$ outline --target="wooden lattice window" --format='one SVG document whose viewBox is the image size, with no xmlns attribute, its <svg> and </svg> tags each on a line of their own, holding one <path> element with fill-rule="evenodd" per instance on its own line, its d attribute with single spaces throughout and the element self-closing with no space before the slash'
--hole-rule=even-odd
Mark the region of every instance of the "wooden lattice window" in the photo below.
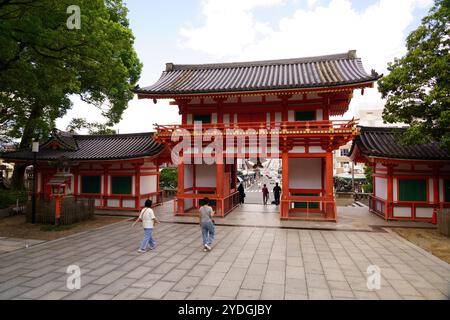
<svg viewBox="0 0 450 320">
<path fill-rule="evenodd" d="M 427 186 L 426 179 L 399 179 L 399 201 L 416 201 L 423 202 L 427 201 Z"/>
<path fill-rule="evenodd" d="M 316 119 L 316 112 L 314 111 L 296 111 L 295 114 L 295 121 L 315 121 Z"/>
<path fill-rule="evenodd" d="M 81 179 L 81 193 L 86 194 L 100 194 L 101 192 L 101 176 L 82 176 Z"/>
<path fill-rule="evenodd" d="M 111 193 L 115 195 L 127 195 L 132 194 L 132 177 L 130 176 L 115 176 L 111 177 Z"/>
</svg>

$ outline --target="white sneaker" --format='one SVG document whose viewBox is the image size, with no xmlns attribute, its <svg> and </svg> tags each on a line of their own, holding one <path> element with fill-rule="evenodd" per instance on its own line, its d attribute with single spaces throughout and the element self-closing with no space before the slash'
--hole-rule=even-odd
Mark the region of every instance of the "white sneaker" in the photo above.
<svg viewBox="0 0 450 320">
<path fill-rule="evenodd" d="M 140 249 L 139 248 L 138 253 L 144 253 L 147 251 Z"/>
<path fill-rule="evenodd" d="M 209 245 L 205 244 L 205 248 L 209 251 L 211 250 L 211 247 Z"/>
</svg>

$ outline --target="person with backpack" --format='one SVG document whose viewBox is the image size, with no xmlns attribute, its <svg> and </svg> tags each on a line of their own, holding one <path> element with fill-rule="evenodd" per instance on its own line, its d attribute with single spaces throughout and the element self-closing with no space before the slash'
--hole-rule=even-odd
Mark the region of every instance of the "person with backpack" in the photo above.
<svg viewBox="0 0 450 320">
<path fill-rule="evenodd" d="M 132 226 L 134 227 L 138 221 L 142 221 L 143 226 L 144 230 L 144 237 L 139 248 L 138 253 L 145 253 L 148 249 L 153 250 L 156 246 L 156 242 L 153 238 L 153 229 L 156 224 L 160 223 L 156 217 L 152 209 L 152 200 L 148 199 L 145 202 L 144 207 L 141 211 L 139 217 L 135 221 Z"/>
<path fill-rule="evenodd" d="M 203 204 L 199 210 L 199 223 L 201 228 L 204 251 L 210 251 L 215 235 L 215 229 L 214 222 L 212 218 L 214 216 L 214 212 L 212 208 L 209 204 L 209 199 L 207 198 L 202 199 Z"/>
</svg>

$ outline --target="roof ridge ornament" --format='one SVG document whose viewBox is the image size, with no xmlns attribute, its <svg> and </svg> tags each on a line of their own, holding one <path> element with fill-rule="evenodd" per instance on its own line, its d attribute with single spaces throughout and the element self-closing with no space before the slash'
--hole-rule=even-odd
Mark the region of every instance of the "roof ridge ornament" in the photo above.
<svg viewBox="0 0 450 320">
<path fill-rule="evenodd" d="M 356 51 L 357 50 L 349 50 L 348 53 L 348 58 L 351 59 L 355 59 L 357 58 Z"/>
</svg>

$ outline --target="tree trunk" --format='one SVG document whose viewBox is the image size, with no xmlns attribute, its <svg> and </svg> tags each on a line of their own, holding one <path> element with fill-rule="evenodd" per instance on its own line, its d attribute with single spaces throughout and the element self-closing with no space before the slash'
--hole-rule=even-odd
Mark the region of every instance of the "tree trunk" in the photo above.
<svg viewBox="0 0 450 320">
<path fill-rule="evenodd" d="M 32 107 L 29 118 L 25 126 L 20 144 L 18 149 L 23 149 L 30 148 L 31 142 L 35 136 L 36 124 L 36 120 L 41 116 L 43 109 L 39 104 L 35 102 Z M 12 179 L 12 188 L 20 190 L 24 189 L 24 177 L 25 169 L 27 165 L 25 164 L 15 164 Z"/>
</svg>

